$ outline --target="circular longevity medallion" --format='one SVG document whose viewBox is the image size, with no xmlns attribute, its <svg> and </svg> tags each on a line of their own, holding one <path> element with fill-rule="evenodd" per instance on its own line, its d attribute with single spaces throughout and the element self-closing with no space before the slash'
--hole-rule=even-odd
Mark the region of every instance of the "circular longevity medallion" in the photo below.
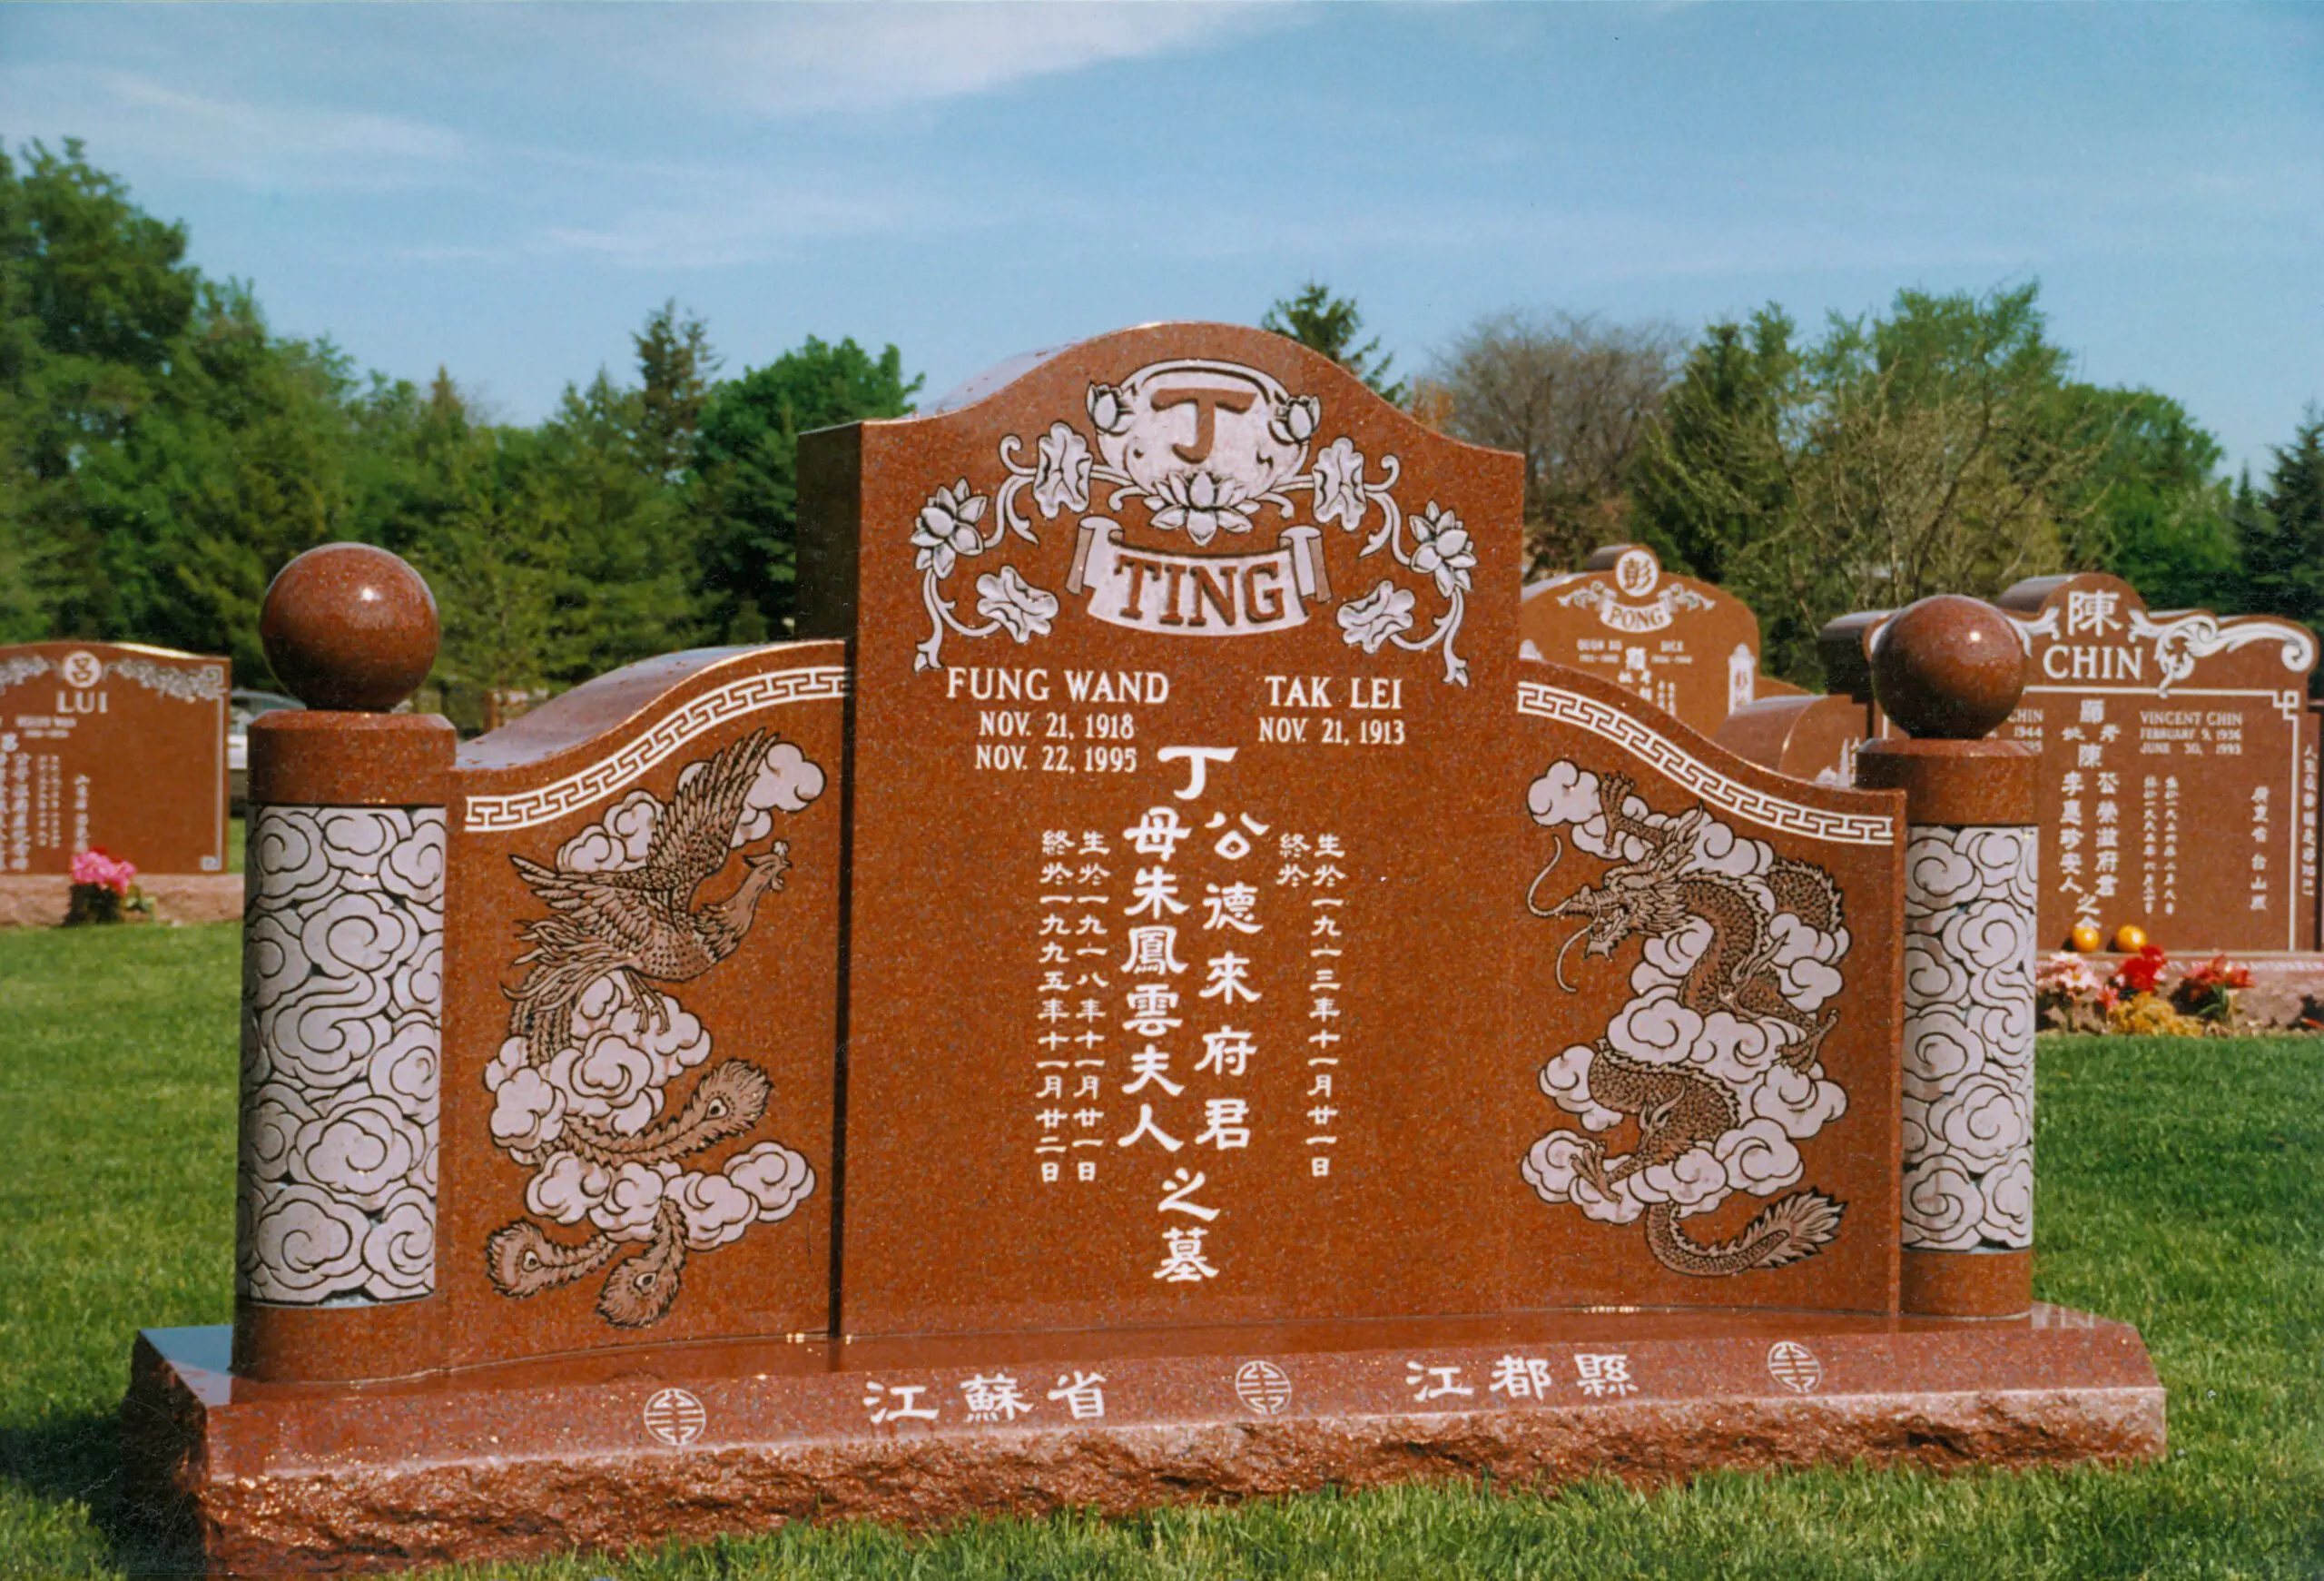
<svg viewBox="0 0 2324 1581">
<path fill-rule="evenodd" d="M 1768 1353 L 1767 1365 L 1771 1377 L 1780 1385 L 1795 1393 L 1805 1394 L 1815 1391 L 1822 1379 L 1821 1362 L 1807 1346 L 1788 1340 L 1775 1343 Z"/>
<path fill-rule="evenodd" d="M 656 1392 L 646 1403 L 643 1415 L 645 1428 L 655 1438 L 670 1447 L 683 1447 L 698 1438 L 706 1425 L 706 1410 L 699 1398 L 682 1388 L 669 1388 Z"/>
<path fill-rule="evenodd" d="M 1264 1359 L 1245 1363 L 1235 1375 L 1235 1389 L 1239 1398 L 1255 1414 L 1265 1416 L 1279 1414 L 1288 1406 L 1292 1394 L 1292 1383 L 1287 1374 L 1276 1364 Z"/>
</svg>

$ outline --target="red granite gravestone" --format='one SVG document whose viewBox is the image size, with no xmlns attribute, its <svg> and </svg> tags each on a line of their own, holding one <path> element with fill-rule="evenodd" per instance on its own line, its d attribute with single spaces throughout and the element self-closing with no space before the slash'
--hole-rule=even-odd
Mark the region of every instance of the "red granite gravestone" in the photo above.
<svg viewBox="0 0 2324 1581">
<path fill-rule="evenodd" d="M 2129 923 L 2176 954 L 2315 949 L 2317 824 L 2307 682 L 2318 658 L 2313 637 L 2298 623 L 2260 615 L 2221 619 L 2202 611 L 2150 612 L 2128 583 L 2098 573 L 2021 581 L 2000 599 L 2025 634 L 2029 669 L 2024 701 L 1998 735 L 2040 751 L 2040 821 L 2049 855 L 2041 912 L 2042 938 L 2055 948 L 2076 924 L 2090 923 L 2110 936 Z"/>
<path fill-rule="evenodd" d="M 0 647 L 0 870 L 10 875 L 66 874 L 76 854 L 97 847 L 153 874 L 222 874 L 227 864 L 225 743 L 231 673 L 227 660 L 137 646 L 87 642 L 53 642 Z"/>
<path fill-rule="evenodd" d="M 1440 1054 L 1495 1042 L 1499 1005 L 1447 983 L 1493 973 L 1492 894 L 1433 883 L 1434 871 L 1490 865 L 1503 846 L 1490 775 L 1512 682 L 1514 597 L 1474 568 L 1515 561 L 1518 481 L 1512 462 L 1426 431 L 1289 340 L 1221 327 L 1133 330 L 1059 353 L 983 400 L 925 419 L 832 430 L 803 443 L 802 632 L 852 638 L 856 669 L 849 1102 L 882 1122 L 851 1133 L 845 1329 L 855 1335 L 1472 1310 L 1492 1301 L 1468 1261 L 1425 1253 L 1470 1233 L 1464 1196 L 1416 1197 L 1403 1157 L 1460 1151 L 1472 1079 Z"/>
<path fill-rule="evenodd" d="M 1799 695 L 1799 688 L 1758 672 L 1760 644 L 1758 618 L 1744 602 L 1711 584 L 1665 571 L 1651 548 L 1620 543 L 1595 550 L 1580 571 L 1551 576 L 1528 585 L 1521 595 L 1519 636 L 1541 658 L 1584 670 L 1648 700 L 1703 734 L 1713 735 L 1729 714 L 1758 698 Z"/>
<path fill-rule="evenodd" d="M 390 556 L 347 547 L 292 563 L 269 595 L 269 648 L 323 707 L 255 726 L 236 1326 L 141 1335 L 124 1418 L 136 1485 L 190 1512 L 213 1569 L 327 1569 L 630 1544 L 860 1514 L 908 1522 L 1473 1474 L 1531 1481 L 1859 1457 L 1934 1464 L 2153 1456 L 2162 1397 L 2134 1331 L 2029 1302 L 2030 862 L 1960 883 L 1940 859 L 1907 880 L 1908 839 L 2032 849 L 1955 825 L 2019 818 L 1983 759 L 1896 791 L 1806 786 L 1748 765 L 1606 681 L 1516 653 L 1517 459 L 1440 439 L 1286 339 L 1215 325 L 1127 331 L 1029 361 L 929 417 L 825 431 L 803 443 L 802 625 L 822 639 L 655 659 L 596 680 L 457 753 L 441 720 L 381 713 L 428 668 L 418 578 Z M 1904 984 L 1909 950 L 1922 987 L 1950 971 L 1982 985 L 1954 1041 L 1977 1062 L 1905 1087 L 1899 1036 L 1945 1016 Z M 2015 1108 L 2008 1146 L 1954 1134 L 1993 1089 Z M 412 611 L 350 658 L 337 645 L 352 608 Z M 1913 717 L 1943 716 L 1961 685 L 1936 663 Z M 1899 1293 L 1908 1251 L 1946 1271 Z M 1915 627 L 1902 657 L 1945 657 Z"/>
</svg>

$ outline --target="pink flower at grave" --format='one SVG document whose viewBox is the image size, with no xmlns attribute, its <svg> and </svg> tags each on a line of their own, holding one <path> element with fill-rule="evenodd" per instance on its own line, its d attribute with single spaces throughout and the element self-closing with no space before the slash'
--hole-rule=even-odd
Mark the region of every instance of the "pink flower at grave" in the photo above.
<svg viewBox="0 0 2324 1581">
<path fill-rule="evenodd" d="M 93 847 L 75 855 L 71 865 L 70 874 L 72 883 L 106 888 L 120 895 L 126 896 L 137 875 L 137 870 L 132 862 L 113 858 L 100 849 Z"/>
</svg>

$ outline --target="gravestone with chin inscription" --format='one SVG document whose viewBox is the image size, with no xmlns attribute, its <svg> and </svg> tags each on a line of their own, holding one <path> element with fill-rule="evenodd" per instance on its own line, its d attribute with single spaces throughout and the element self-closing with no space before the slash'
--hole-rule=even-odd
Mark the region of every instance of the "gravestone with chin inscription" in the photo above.
<svg viewBox="0 0 2324 1581">
<path fill-rule="evenodd" d="M 1423 1470 L 1554 1480 L 1617 1460 L 1647 1476 L 1856 1456 L 1930 1462 L 2140 1457 L 2160 1451 L 2161 1396 L 2134 1330 L 2031 1302 L 2032 853 L 2022 752 L 1934 738 L 1877 789 L 1801 784 L 1734 756 L 1607 678 L 1519 652 L 1519 459 L 1443 439 L 1288 339 L 1221 325 L 1129 330 L 1017 363 L 919 417 L 808 434 L 801 446 L 800 642 L 666 656 L 605 676 L 457 750 L 442 721 L 390 713 L 433 657 L 434 605 L 409 566 L 352 545 L 305 556 L 279 577 L 263 622 L 276 668 L 310 707 L 254 726 L 236 1324 L 141 1336 L 124 1419 L 137 1485 L 192 1516 L 213 1568 L 486 1559 L 860 1516 L 904 1522 L 1394 1482 Z M 1996 613 L 1915 624 L 1892 645 L 1915 728 L 1944 736 L 1956 696 L 2006 709 L 2014 687 L 1952 662 Z M 1942 977 L 1967 984 L 1968 1010 L 1915 993 Z"/>
<path fill-rule="evenodd" d="M 1664 570 L 1651 548 L 1618 543 L 1593 551 L 1581 570 L 1543 578 L 1525 587 L 1519 611 L 1519 637 L 1541 658 L 1583 670 L 1649 701 L 1705 736 L 1714 735 L 1728 715 L 1758 699 L 1799 695 L 1799 688 L 1759 672 L 1760 641 L 1758 618 L 1742 600 L 1710 584 Z"/>
<path fill-rule="evenodd" d="M 155 874 L 220 874 L 227 863 L 226 730 L 231 678 L 228 660 L 133 645 L 67 641 L 0 647 L 0 874 L 14 876 L 66 874 L 78 853 L 97 848 Z"/>
<path fill-rule="evenodd" d="M 2311 950 L 2316 947 L 2317 865 L 2316 751 L 2307 689 L 2318 657 L 2313 635 L 2297 622 L 2264 615 L 2219 618 L 2204 611 L 2150 612 L 2130 584 L 2100 573 L 2021 581 L 1999 600 L 2015 618 L 2026 647 L 2028 672 L 2024 698 L 1996 736 L 2033 746 L 2040 755 L 2040 820 L 2049 855 L 2040 916 L 2043 940 L 2058 946 L 2077 924 L 2094 924 L 2109 936 L 2132 924 L 2174 954 Z"/>
</svg>

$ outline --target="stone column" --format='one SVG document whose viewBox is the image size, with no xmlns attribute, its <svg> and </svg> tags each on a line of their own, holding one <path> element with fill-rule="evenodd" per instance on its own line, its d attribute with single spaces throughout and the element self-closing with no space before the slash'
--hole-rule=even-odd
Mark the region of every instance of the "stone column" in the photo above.
<svg viewBox="0 0 2324 1581">
<path fill-rule="evenodd" d="M 319 1381 L 405 1376 L 439 1364 L 436 1240 L 446 803 L 456 736 L 443 718 L 390 712 L 425 678 L 438 647 L 437 612 L 428 588 L 410 566 L 385 551 L 349 543 L 315 548 L 285 566 L 267 593 L 261 634 L 275 674 L 308 709 L 264 716 L 251 725 L 245 871 L 245 932 L 233 1367 L 241 1377 Z"/>
<path fill-rule="evenodd" d="M 2022 745 L 1984 739 L 2014 710 L 2024 686 L 2024 648 L 2009 619 L 1980 600 L 1948 595 L 1924 599 L 1893 617 L 1873 639 L 1872 682 L 1881 709 L 1908 735 L 1866 742 L 1856 759 L 1859 787 L 1904 790 L 1906 796 L 1903 1049 L 1902 1307 L 1906 1312 L 1968 1318 L 2022 1314 L 2031 1304 L 2036 878 L 2035 755 Z"/>
</svg>

